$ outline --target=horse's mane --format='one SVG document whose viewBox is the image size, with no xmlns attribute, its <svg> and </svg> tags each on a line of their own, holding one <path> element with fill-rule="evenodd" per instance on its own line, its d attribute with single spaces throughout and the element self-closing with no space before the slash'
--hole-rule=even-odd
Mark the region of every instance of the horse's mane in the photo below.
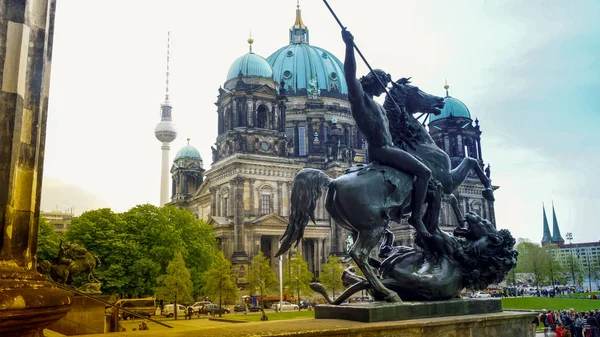
<svg viewBox="0 0 600 337">
<path fill-rule="evenodd" d="M 514 248 L 515 240 L 508 230 L 503 229 L 495 233 L 497 243 L 493 242 L 489 236 L 484 237 L 481 241 L 470 241 L 463 238 L 458 238 L 459 243 L 462 245 L 464 254 L 466 260 L 462 261 L 463 265 L 462 275 L 463 281 L 463 286 L 469 289 L 479 290 L 484 289 L 491 284 L 496 284 L 501 282 L 509 271 L 516 266 L 518 253 Z"/>
<path fill-rule="evenodd" d="M 411 143 L 424 140 L 418 139 L 418 135 L 417 128 L 422 127 L 414 117 L 411 112 L 401 111 L 405 110 L 401 98 L 405 95 L 397 85 L 404 85 L 410 83 L 409 78 L 401 78 L 400 80 L 396 81 L 385 98 L 383 106 L 386 112 L 389 122 L 389 128 L 394 144 L 395 145 L 405 150 L 409 147 L 413 147 Z M 394 104 L 390 95 L 393 95 L 395 101 L 398 105 Z"/>
</svg>

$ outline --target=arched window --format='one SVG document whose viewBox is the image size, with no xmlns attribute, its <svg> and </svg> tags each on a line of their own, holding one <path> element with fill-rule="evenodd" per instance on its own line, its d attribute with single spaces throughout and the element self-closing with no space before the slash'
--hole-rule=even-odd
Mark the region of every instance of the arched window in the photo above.
<svg viewBox="0 0 600 337">
<path fill-rule="evenodd" d="M 260 128 L 268 128 L 268 112 L 269 112 L 268 108 L 264 105 L 260 105 L 257 110 L 257 127 Z"/>
</svg>

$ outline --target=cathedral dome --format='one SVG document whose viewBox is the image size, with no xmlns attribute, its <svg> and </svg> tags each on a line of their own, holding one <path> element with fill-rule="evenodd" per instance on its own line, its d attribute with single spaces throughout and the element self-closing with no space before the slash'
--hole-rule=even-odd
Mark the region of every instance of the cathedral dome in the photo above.
<svg viewBox="0 0 600 337">
<path fill-rule="evenodd" d="M 240 73 L 244 76 L 253 76 L 271 78 L 273 74 L 272 68 L 266 60 L 262 57 L 250 51 L 250 52 L 238 58 L 230 67 L 227 76 L 227 81 L 236 78 Z"/>
<path fill-rule="evenodd" d="M 330 93 L 338 93 L 344 95 L 348 94 L 347 86 L 345 80 L 342 62 L 331 53 L 321 48 L 304 43 L 292 43 L 281 48 L 267 58 L 267 59 L 273 70 L 273 80 L 279 83 L 283 80 L 286 85 L 287 94 L 290 96 L 302 96 L 307 95 L 307 90 L 310 86 L 310 81 L 315 81 L 316 87 L 321 91 L 323 90 Z"/>
<path fill-rule="evenodd" d="M 343 64 L 338 58 L 326 50 L 309 44 L 309 30 L 303 22 L 299 5 L 296 11 L 296 21 L 289 31 L 290 40 L 289 45 L 282 47 L 266 59 L 273 69 L 273 80 L 279 83 L 284 82 L 287 96 L 321 95 L 342 98 L 349 93 L 344 75 Z"/>
<path fill-rule="evenodd" d="M 461 101 L 457 99 L 452 97 L 447 94 L 444 99 L 445 103 L 444 107 L 441 111 L 440 115 L 436 116 L 432 114 L 429 118 L 430 123 L 438 120 L 447 118 L 451 117 L 471 119 L 471 115 L 469 110 L 465 104 Z"/>
<path fill-rule="evenodd" d="M 201 157 L 199 151 L 194 147 L 188 144 L 179 150 L 176 155 L 174 161 L 181 159 L 201 160 Z"/>
</svg>

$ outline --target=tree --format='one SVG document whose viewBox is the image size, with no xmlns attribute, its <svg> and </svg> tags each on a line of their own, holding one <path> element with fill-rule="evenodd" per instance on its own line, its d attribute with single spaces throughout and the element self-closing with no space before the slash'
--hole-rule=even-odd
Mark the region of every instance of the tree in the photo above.
<svg viewBox="0 0 600 337">
<path fill-rule="evenodd" d="M 559 247 L 555 244 L 549 244 L 542 247 L 547 251 L 548 270 L 550 279 L 550 283 L 554 288 L 556 282 L 560 282 L 561 277 L 560 276 L 564 268 L 560 262 L 557 257 L 560 253 Z"/>
<path fill-rule="evenodd" d="M 336 290 L 340 290 L 344 289 L 342 281 L 342 275 L 344 268 L 338 261 L 337 257 L 333 255 L 329 255 L 327 263 L 322 265 L 322 271 L 319 277 L 319 279 L 322 284 L 326 289 L 331 290 L 332 296 L 334 299 L 335 297 Z"/>
<path fill-rule="evenodd" d="M 176 320 L 177 318 L 177 306 L 178 302 L 190 302 L 194 300 L 191 295 L 192 287 L 191 275 L 189 270 L 186 266 L 181 252 L 177 251 L 174 256 L 173 260 L 168 264 L 165 275 L 162 275 L 157 278 L 157 282 L 158 286 L 155 290 L 158 297 L 174 303 L 174 314 Z"/>
<path fill-rule="evenodd" d="M 287 293 L 297 295 L 298 306 L 299 304 L 300 306 L 301 294 L 312 293 L 310 286 L 310 281 L 314 278 L 314 274 L 308 270 L 308 265 L 299 254 L 294 254 L 288 261 L 288 268 L 289 272 L 284 282 Z"/>
<path fill-rule="evenodd" d="M 44 217 L 40 217 L 39 220 L 38 243 L 37 260 L 40 261 L 53 259 L 57 257 L 61 238 L 59 234 L 55 232 L 53 225 L 48 222 Z"/>
<path fill-rule="evenodd" d="M 550 255 L 547 250 L 541 247 L 537 244 L 533 243 L 526 239 L 519 239 L 519 242 L 516 247 L 519 254 L 519 257 L 517 262 L 516 271 L 522 273 L 528 273 L 533 275 L 532 281 L 539 290 L 539 285 L 550 281 L 549 261 Z"/>
<path fill-rule="evenodd" d="M 191 212 L 170 206 L 160 208 L 148 204 L 136 206 L 124 213 L 115 213 L 106 208 L 86 212 L 72 222 L 71 228 L 66 234 L 67 240 L 80 244 L 99 257 L 102 264 L 98 267 L 96 277 L 103 283 L 102 292 L 111 294 L 118 293 L 122 296 L 152 296 L 158 275 L 165 274 L 167 266 L 172 259 L 175 252 L 174 247 L 181 252 L 190 271 L 193 284 L 192 295 L 197 297 L 204 282 L 202 275 L 210 266 L 216 250 L 216 240 L 211 226 L 200 220 L 195 219 Z"/>
<path fill-rule="evenodd" d="M 222 306 L 222 301 L 227 301 L 230 303 L 236 303 L 238 296 L 238 289 L 236 283 L 236 276 L 231 269 L 231 264 L 225 257 L 220 250 L 213 261 L 211 266 L 204 274 L 205 283 L 203 288 L 203 292 L 213 298 L 218 298 L 219 306 Z M 219 311 L 219 316 L 221 316 L 221 311 Z"/>
<path fill-rule="evenodd" d="M 252 260 L 248 270 L 248 275 L 247 279 L 248 283 L 248 288 L 251 294 L 253 293 L 261 296 L 261 304 L 264 308 L 264 303 L 262 302 L 262 298 L 270 292 L 276 290 L 278 282 L 274 272 L 271 268 L 269 260 L 264 255 L 261 250 Z"/>
</svg>

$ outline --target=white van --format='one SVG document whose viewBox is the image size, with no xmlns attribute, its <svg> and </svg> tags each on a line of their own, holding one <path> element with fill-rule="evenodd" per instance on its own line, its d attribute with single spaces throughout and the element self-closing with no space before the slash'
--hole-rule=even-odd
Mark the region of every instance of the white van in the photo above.
<svg viewBox="0 0 600 337">
<path fill-rule="evenodd" d="M 162 315 L 170 318 L 175 316 L 174 315 L 174 304 L 167 304 L 169 305 L 164 305 L 163 312 L 162 310 Z M 177 308 L 177 316 L 180 317 L 185 317 L 186 313 L 186 307 L 178 303 Z"/>
</svg>

